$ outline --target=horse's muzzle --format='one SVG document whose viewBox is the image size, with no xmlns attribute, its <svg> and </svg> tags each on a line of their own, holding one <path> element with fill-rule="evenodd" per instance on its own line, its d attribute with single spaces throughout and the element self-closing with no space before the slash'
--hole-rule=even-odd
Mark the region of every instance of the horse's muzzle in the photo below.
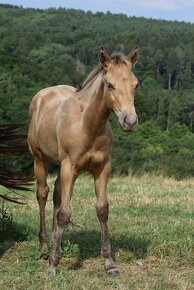
<svg viewBox="0 0 194 290">
<path fill-rule="evenodd" d="M 130 114 L 126 111 L 122 111 L 122 113 L 121 111 L 118 117 L 119 118 L 119 122 L 122 128 L 125 132 L 129 132 L 133 131 L 133 129 L 138 123 L 138 118 L 136 114 Z"/>
</svg>

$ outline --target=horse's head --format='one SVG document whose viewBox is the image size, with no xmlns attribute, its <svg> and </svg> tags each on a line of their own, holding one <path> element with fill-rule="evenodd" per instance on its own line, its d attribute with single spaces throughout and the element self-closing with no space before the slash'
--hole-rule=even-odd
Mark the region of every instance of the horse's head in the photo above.
<svg viewBox="0 0 194 290">
<path fill-rule="evenodd" d="M 105 87 L 105 95 L 107 99 L 107 104 L 110 110 L 112 110 L 116 115 L 123 130 L 127 132 L 132 131 L 133 127 L 138 123 L 138 118 L 135 110 L 134 101 L 134 96 L 135 90 L 138 85 L 138 81 L 132 71 L 132 66 L 137 62 L 138 56 L 138 47 L 134 48 L 127 58 L 117 54 L 109 56 L 103 47 L 99 50 L 99 59 L 104 69 L 104 75 L 103 79 Z"/>
</svg>

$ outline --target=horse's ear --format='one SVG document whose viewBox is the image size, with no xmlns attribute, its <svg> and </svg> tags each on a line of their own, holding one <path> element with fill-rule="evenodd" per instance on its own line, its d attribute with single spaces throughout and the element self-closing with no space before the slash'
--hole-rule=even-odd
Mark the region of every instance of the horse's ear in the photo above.
<svg viewBox="0 0 194 290">
<path fill-rule="evenodd" d="M 105 47 L 101 47 L 99 51 L 98 58 L 99 56 L 99 60 L 103 66 L 103 67 L 107 68 L 110 62 L 110 57 L 104 48 Z"/>
<path fill-rule="evenodd" d="M 128 61 L 133 65 L 137 63 L 139 55 L 139 49 L 137 45 L 130 53 L 127 58 Z"/>
</svg>

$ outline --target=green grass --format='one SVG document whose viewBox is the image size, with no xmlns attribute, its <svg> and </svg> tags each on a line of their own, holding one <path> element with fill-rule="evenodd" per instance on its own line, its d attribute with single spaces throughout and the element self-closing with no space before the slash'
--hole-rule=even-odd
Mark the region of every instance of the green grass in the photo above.
<svg viewBox="0 0 194 290">
<path fill-rule="evenodd" d="M 123 290 L 134 289 L 154 289 L 158 290 L 173 289 L 194 289 L 194 180 L 190 179 L 182 181 L 178 181 L 157 176 L 144 176 L 139 178 L 133 176 L 114 178 L 109 180 L 108 190 L 110 207 L 109 222 L 111 241 L 117 266 L 121 273 L 120 277 L 116 278 L 107 277 L 103 265 L 103 259 L 100 254 L 100 229 L 95 210 L 95 198 L 93 180 L 88 176 L 81 176 L 76 183 L 72 203 L 72 223 L 65 232 L 62 247 L 63 251 L 56 277 L 52 278 L 46 276 L 48 265 L 48 255 L 41 256 L 38 250 L 38 240 L 37 235 L 39 227 L 38 207 L 34 193 L 24 193 L 27 197 L 26 205 L 16 205 L 8 203 L 4 204 L 4 210 L 7 214 L 7 218 L 1 216 L 0 241 L 0 289 L 4 290 L 11 289 L 27 289 L 32 290 L 37 289 L 91 290 L 95 289 L 106 290 L 119 289 Z M 51 235 L 52 213 L 52 194 L 50 193 L 47 205 L 47 220 L 49 235 Z M 51 192 L 53 178 L 49 180 Z M 1 191 L 6 190 L 1 187 Z"/>
</svg>

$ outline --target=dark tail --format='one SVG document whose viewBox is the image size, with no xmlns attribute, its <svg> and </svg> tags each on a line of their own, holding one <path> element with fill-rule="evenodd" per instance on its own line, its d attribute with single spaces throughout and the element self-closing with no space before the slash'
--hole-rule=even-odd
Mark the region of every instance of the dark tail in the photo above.
<svg viewBox="0 0 194 290">
<path fill-rule="evenodd" d="M 23 126 L 19 124 L 11 124 L 7 125 L 0 125 L 0 152 L 1 156 L 3 156 L 27 154 L 29 153 L 28 147 L 26 141 L 26 135 L 19 132 L 19 129 Z M 32 190 L 29 188 L 33 183 L 35 177 L 27 173 L 19 172 L 15 172 L 11 171 L 6 168 L 2 168 L 2 165 L 0 168 L 0 185 L 1 185 L 11 190 L 17 190 L 28 191 Z M 0 198 L 13 202 L 18 203 L 23 203 L 19 197 L 11 197 L 0 193 Z"/>
</svg>

